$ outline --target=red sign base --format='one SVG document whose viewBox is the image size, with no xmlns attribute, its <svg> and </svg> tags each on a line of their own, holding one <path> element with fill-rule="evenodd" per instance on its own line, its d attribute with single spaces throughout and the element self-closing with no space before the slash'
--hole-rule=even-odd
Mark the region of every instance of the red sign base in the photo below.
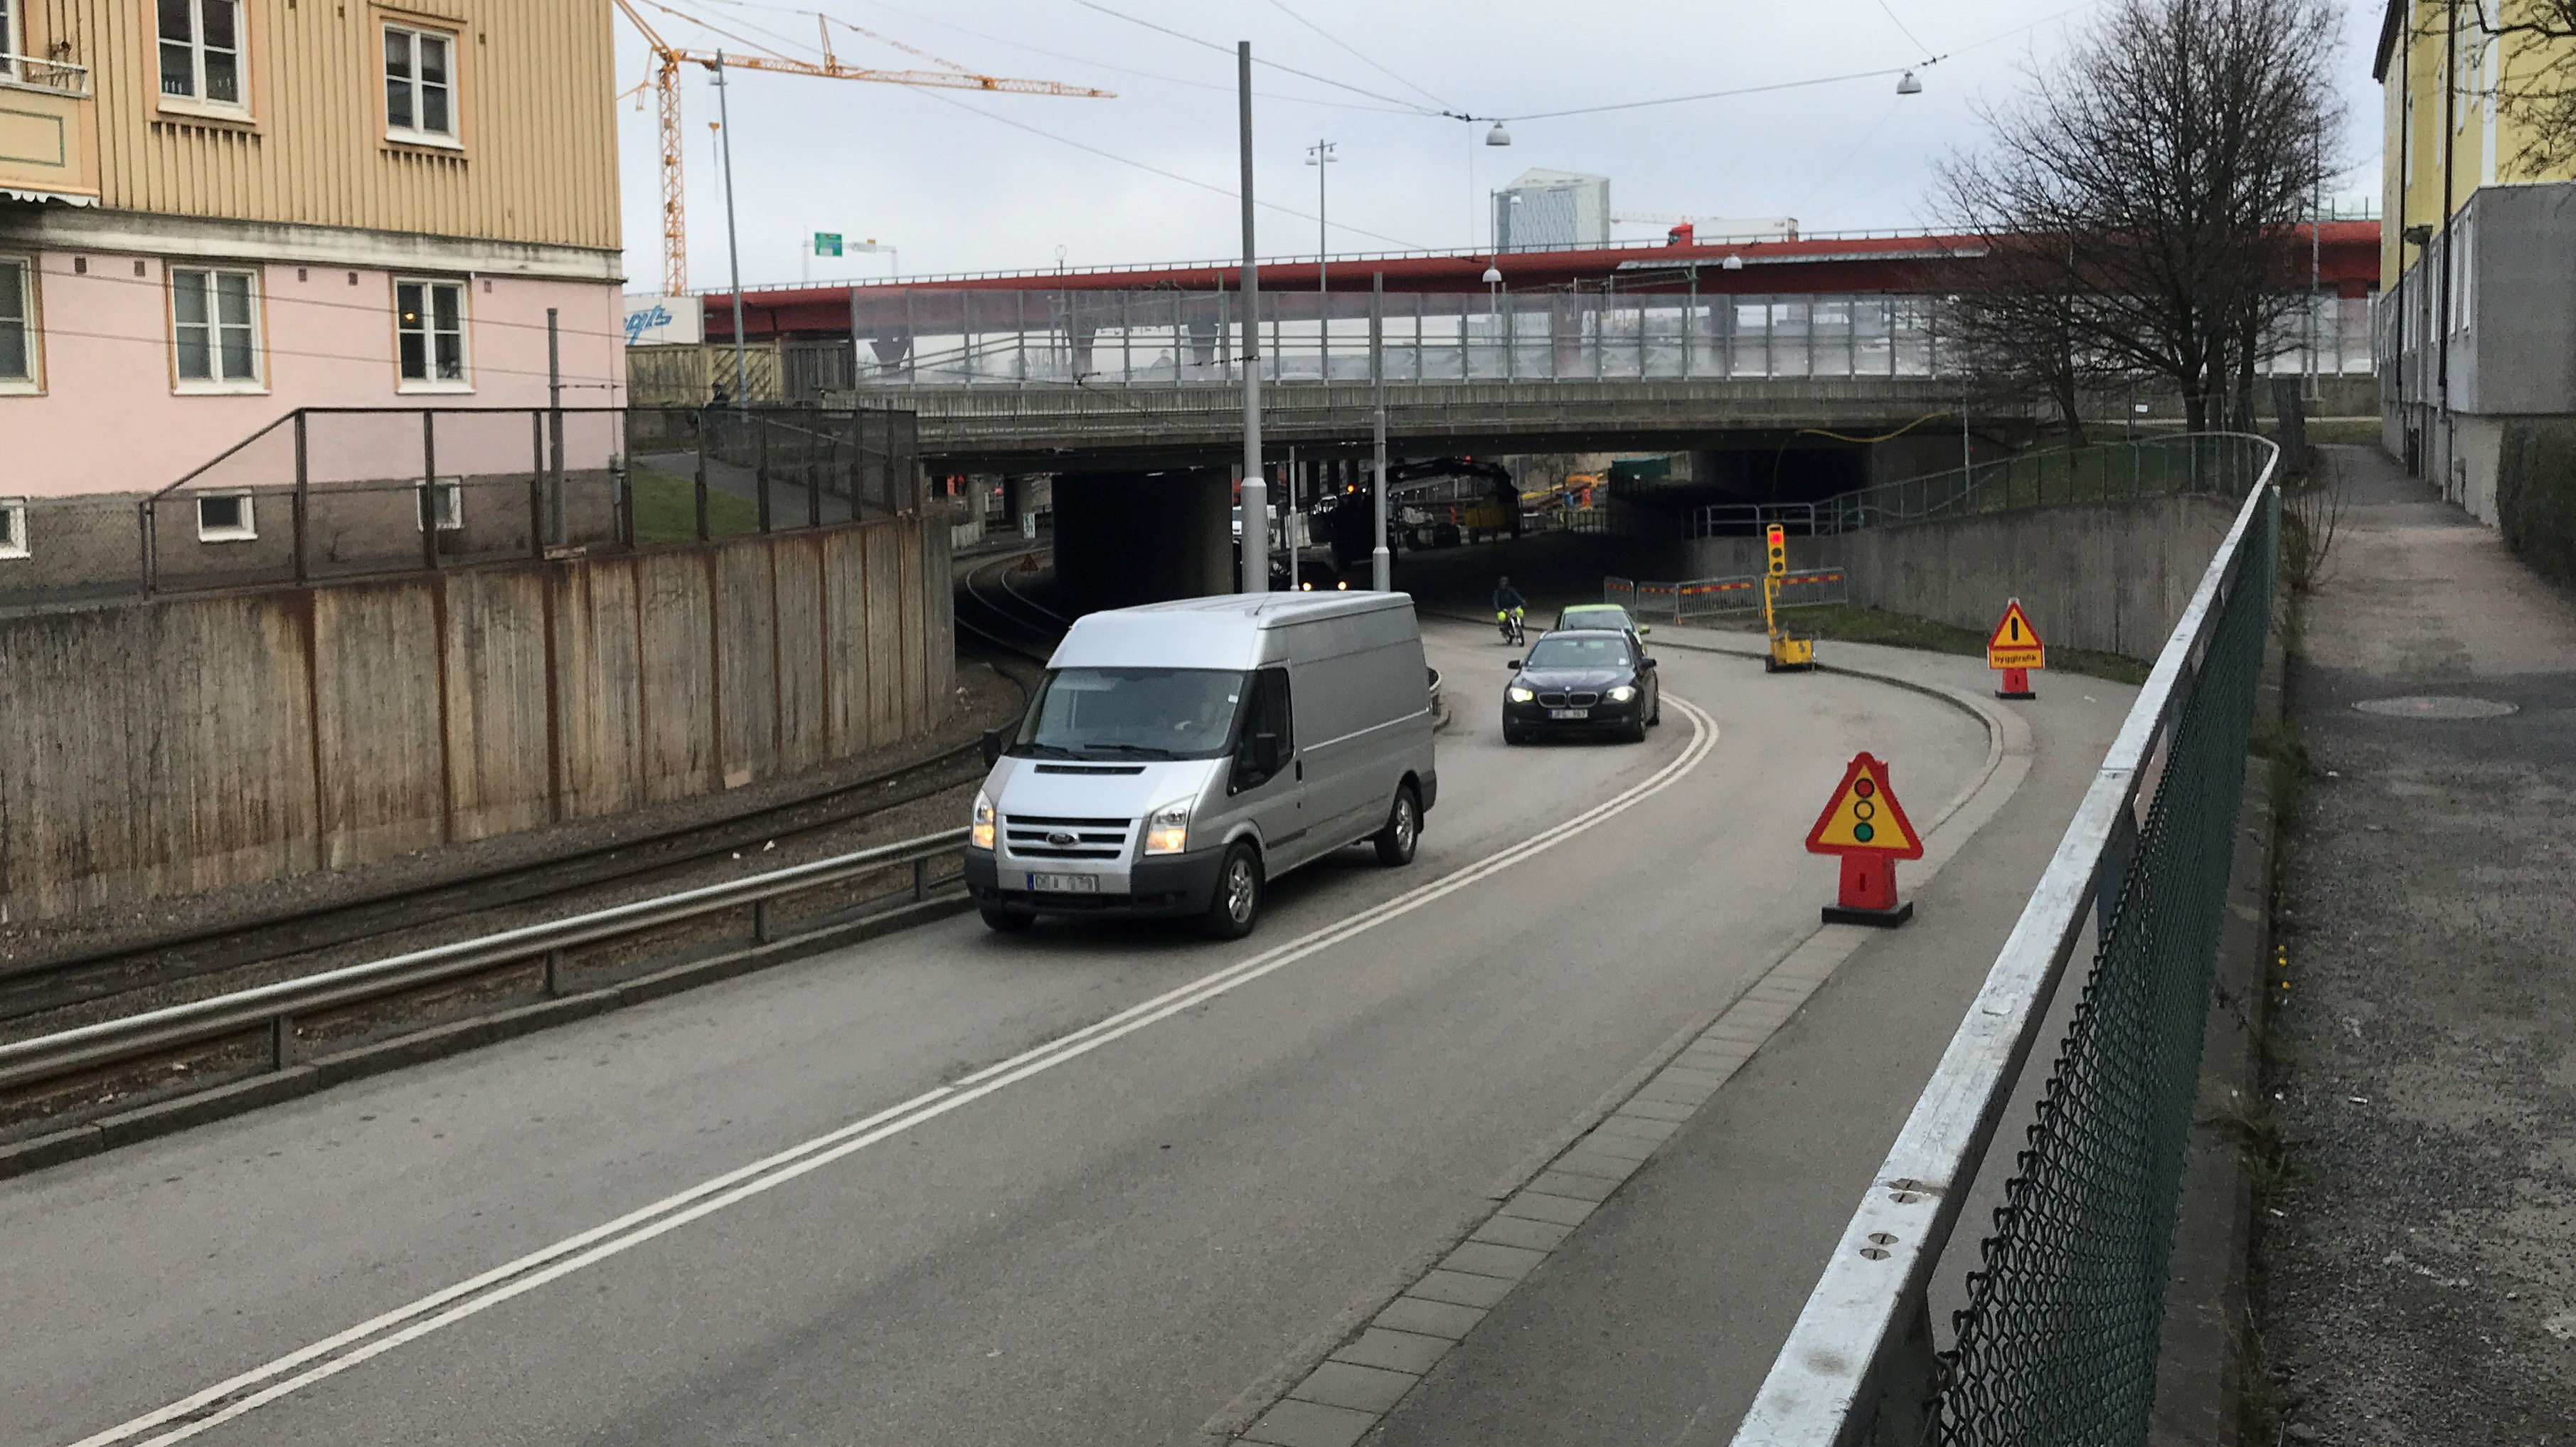
<svg viewBox="0 0 2576 1447">
<path fill-rule="evenodd" d="M 1892 858 L 1883 854 L 1847 853 L 1841 856 L 1841 875 L 1838 901 L 1822 909 L 1823 922 L 1861 924 L 1891 927 L 1905 923 L 1912 916 L 1912 901 L 1897 901 Z"/>
<path fill-rule="evenodd" d="M 2026 700 L 2035 698 L 2035 694 L 2030 688 L 2026 668 L 2010 668 L 2002 671 L 2002 680 L 1996 696 L 2000 698 Z"/>
</svg>

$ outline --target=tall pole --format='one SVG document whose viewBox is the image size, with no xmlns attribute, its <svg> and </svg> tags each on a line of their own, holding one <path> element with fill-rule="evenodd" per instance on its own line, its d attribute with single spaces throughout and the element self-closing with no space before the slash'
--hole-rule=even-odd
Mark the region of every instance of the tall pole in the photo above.
<svg viewBox="0 0 2576 1447">
<path fill-rule="evenodd" d="M 2449 402 L 2449 337 L 2452 327 L 2452 283 L 2454 260 L 2454 174 L 2458 25 L 2457 0 L 2446 5 L 2446 43 L 2443 55 L 2444 72 L 2440 139 L 2442 151 L 2442 195 L 2437 233 L 2442 247 L 2437 298 L 2437 417 L 2441 431 L 2441 491 L 2446 500 L 2452 498 L 2452 432 Z"/>
<path fill-rule="evenodd" d="M 1391 556 L 1388 544 L 1388 511 L 1385 382 L 1383 356 L 1384 307 L 1383 272 L 1373 274 L 1370 343 L 1371 375 L 1373 385 L 1374 529 L 1371 562 L 1372 587 L 1379 592 L 1391 591 Z"/>
<path fill-rule="evenodd" d="M 1240 166 L 1243 254 L 1241 283 L 1244 372 L 1244 460 L 1240 502 L 1243 518 L 1241 533 L 1241 592 L 1268 592 L 1267 486 L 1262 469 L 1259 318 L 1252 135 L 1251 53 L 1248 40 L 1238 45 Z"/>
<path fill-rule="evenodd" d="M 744 308 L 740 276 L 733 179 L 730 159 L 729 90 L 724 74 L 723 55 L 719 50 L 713 70 L 713 83 L 718 90 L 720 111 L 719 123 L 726 203 L 729 261 L 732 296 L 732 321 L 736 378 L 734 405 L 738 411 L 745 405 L 747 388 L 747 365 L 744 337 Z"/>
<path fill-rule="evenodd" d="M 1328 167 L 1334 160 L 1335 143 L 1320 139 L 1315 145 L 1309 148 L 1309 163 L 1318 169 L 1318 294 L 1328 292 L 1326 256 L 1328 249 L 1325 173 Z"/>
<path fill-rule="evenodd" d="M 562 385 L 559 338 L 559 308 L 548 307 L 546 313 L 547 321 L 549 424 L 551 435 L 548 457 L 551 502 L 549 518 L 550 541 L 558 545 L 568 544 L 565 513 L 564 482 L 565 452 L 563 436 Z"/>
</svg>

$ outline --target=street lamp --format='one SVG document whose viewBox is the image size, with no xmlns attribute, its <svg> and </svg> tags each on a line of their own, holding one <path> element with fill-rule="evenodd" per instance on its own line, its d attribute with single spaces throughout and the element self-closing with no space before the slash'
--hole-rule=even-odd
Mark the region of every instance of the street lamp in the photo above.
<svg viewBox="0 0 2576 1447">
<path fill-rule="evenodd" d="M 747 364 L 744 334 L 744 306 L 740 280 L 738 234 L 736 226 L 733 179 L 730 157 L 729 88 L 726 80 L 724 54 L 719 50 L 712 66 L 711 83 L 719 90 L 719 132 L 725 196 L 736 384 L 733 401 L 737 411 L 747 403 Z"/>
<path fill-rule="evenodd" d="M 1896 92 L 1899 96 L 1920 94 L 1924 88 L 1913 71 L 1908 68 L 1901 76 L 1896 87 Z"/>
<path fill-rule="evenodd" d="M 1318 293 L 1327 291 L 1325 257 L 1328 250 L 1325 216 L 1326 210 L 1326 179 L 1328 165 L 1336 161 L 1335 143 L 1319 140 L 1314 146 L 1307 148 L 1307 164 L 1318 169 Z"/>
<path fill-rule="evenodd" d="M 1506 147 L 1512 145 L 1512 139 L 1503 122 L 1496 119 L 1485 138 L 1485 144 L 1492 147 Z"/>
</svg>

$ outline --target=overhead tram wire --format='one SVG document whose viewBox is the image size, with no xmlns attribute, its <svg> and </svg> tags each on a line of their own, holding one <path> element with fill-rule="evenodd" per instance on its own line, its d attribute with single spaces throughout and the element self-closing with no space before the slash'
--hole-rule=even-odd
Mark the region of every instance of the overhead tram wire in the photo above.
<svg viewBox="0 0 2576 1447">
<path fill-rule="evenodd" d="M 1370 67 L 1429 98 L 1444 109 L 1454 109 L 1452 103 L 1383 65 L 1288 6 L 1284 0 L 1269 0 L 1274 7 L 1334 45 Z"/>
<path fill-rule="evenodd" d="M 1396 106 L 1425 117 L 1443 116 L 1466 121 L 1486 120 L 1491 118 L 1465 115 L 1451 110 L 1436 110 L 1326 76 L 1255 56 L 1254 63 Z M 1094 0 L 1075 0 L 1075 4 L 1177 39 L 1231 56 L 1235 49 L 1113 9 Z"/>
</svg>

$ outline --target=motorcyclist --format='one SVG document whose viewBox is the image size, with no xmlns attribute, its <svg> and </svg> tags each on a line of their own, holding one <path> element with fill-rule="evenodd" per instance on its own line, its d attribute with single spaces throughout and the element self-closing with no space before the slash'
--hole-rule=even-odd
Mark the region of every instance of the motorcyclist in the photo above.
<svg viewBox="0 0 2576 1447">
<path fill-rule="evenodd" d="M 1499 578 L 1493 601 L 1498 622 L 1507 640 L 1517 643 L 1521 635 L 1521 619 L 1527 602 L 1522 594 L 1512 586 L 1507 575 Z"/>
</svg>

